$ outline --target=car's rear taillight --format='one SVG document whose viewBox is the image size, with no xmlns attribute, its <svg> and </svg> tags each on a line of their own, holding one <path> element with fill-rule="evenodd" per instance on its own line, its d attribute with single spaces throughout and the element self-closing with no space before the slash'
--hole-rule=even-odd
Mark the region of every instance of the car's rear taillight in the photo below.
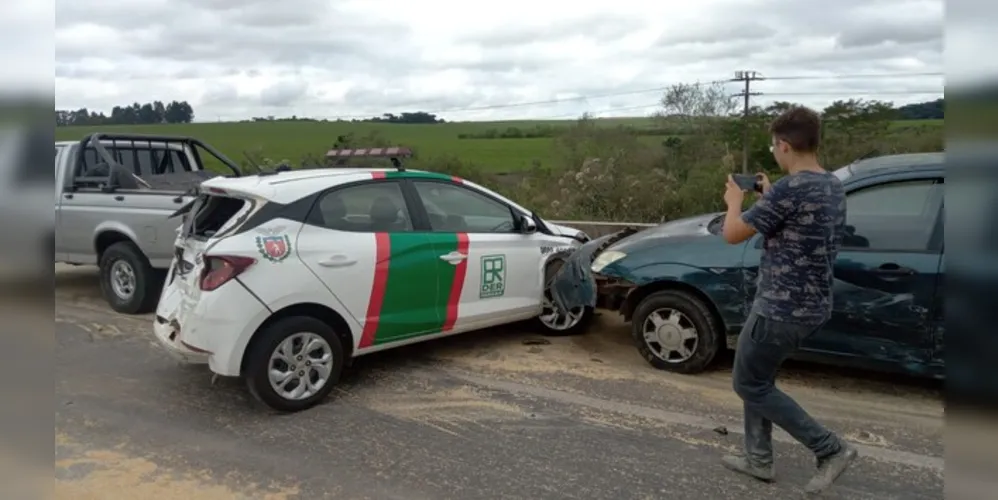
<svg viewBox="0 0 998 500">
<path fill-rule="evenodd" d="M 242 256 L 216 256 L 204 256 L 204 266 L 199 284 L 200 289 L 204 291 L 209 291 L 214 290 L 239 275 L 256 262 L 256 259 Z"/>
</svg>

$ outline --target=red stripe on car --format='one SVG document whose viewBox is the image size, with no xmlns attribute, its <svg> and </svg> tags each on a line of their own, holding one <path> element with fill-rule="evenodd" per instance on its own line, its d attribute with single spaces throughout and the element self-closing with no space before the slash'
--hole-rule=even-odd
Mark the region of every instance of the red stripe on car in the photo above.
<svg viewBox="0 0 998 500">
<path fill-rule="evenodd" d="M 467 272 L 468 259 L 466 258 L 456 265 L 455 272 L 451 286 L 446 311 L 446 318 L 442 329 L 444 332 L 452 330 L 455 325 L 458 318 L 459 306 L 461 295 Z M 469 252 L 470 241 L 467 233 L 457 233 L 458 242 L 457 251 L 467 257 Z"/>
<path fill-rule="evenodd" d="M 391 254 L 389 234 L 385 233 L 376 233 L 376 260 L 374 277 L 364 326 L 358 348 L 364 348 L 372 345 L 379 325 L 380 315 L 385 295 Z"/>
</svg>

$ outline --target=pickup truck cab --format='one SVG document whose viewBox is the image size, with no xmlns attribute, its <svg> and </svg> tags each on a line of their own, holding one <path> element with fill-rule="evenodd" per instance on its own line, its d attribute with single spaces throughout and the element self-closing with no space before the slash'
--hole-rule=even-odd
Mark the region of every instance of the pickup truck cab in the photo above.
<svg viewBox="0 0 998 500">
<path fill-rule="evenodd" d="M 55 261 L 76 265 L 99 265 L 102 292 L 112 308 L 119 312 L 133 314 L 153 311 L 157 302 L 165 273 L 173 258 L 174 244 L 181 221 L 171 216 L 195 197 L 199 185 L 205 180 L 220 175 L 205 170 L 203 161 L 212 159 L 237 177 L 241 175 L 239 167 L 211 147 L 191 138 L 126 134 L 96 134 L 78 142 L 55 142 Z"/>
</svg>

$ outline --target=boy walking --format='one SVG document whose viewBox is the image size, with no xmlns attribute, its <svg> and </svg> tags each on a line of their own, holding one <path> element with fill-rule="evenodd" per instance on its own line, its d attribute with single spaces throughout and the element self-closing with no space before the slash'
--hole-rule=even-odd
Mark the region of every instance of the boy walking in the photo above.
<svg viewBox="0 0 998 500">
<path fill-rule="evenodd" d="M 729 469 L 766 481 L 773 481 L 772 427 L 774 423 L 810 449 L 817 457 L 817 471 L 805 488 L 808 493 L 817 493 L 831 485 L 857 456 L 857 450 L 817 422 L 791 398 L 774 386 L 777 372 L 782 362 L 829 319 L 832 308 L 833 267 L 842 238 L 846 212 L 845 195 L 840 181 L 821 167 L 817 158 L 821 125 L 819 114 L 809 109 L 796 106 L 777 117 L 770 126 L 773 156 L 786 175 L 773 184 L 762 174 L 760 178 L 763 188 L 762 196 L 745 214 L 741 210 L 745 193 L 729 177 L 724 198 L 728 208 L 722 235 L 731 244 L 741 243 L 758 233 L 764 237 L 757 292 L 748 318 L 739 336 L 733 372 L 733 388 L 743 401 L 745 429 L 745 454 L 723 457 L 722 462 Z"/>
</svg>

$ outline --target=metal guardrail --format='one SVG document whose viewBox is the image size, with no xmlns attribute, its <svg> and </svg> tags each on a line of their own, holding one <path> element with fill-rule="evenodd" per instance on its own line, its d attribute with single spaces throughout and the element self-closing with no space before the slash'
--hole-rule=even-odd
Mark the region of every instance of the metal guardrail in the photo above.
<svg viewBox="0 0 998 500">
<path fill-rule="evenodd" d="M 576 225 L 597 226 L 603 226 L 615 228 L 634 227 L 653 227 L 659 225 L 654 223 L 619 222 L 593 221 L 566 221 L 550 220 L 551 223 L 573 227 Z"/>
<path fill-rule="evenodd" d="M 589 221 L 560 221 L 550 220 L 551 223 L 574 228 L 584 232 L 594 239 L 609 234 L 614 233 L 627 227 L 646 228 L 657 226 L 659 224 L 647 223 L 619 222 Z"/>
</svg>

